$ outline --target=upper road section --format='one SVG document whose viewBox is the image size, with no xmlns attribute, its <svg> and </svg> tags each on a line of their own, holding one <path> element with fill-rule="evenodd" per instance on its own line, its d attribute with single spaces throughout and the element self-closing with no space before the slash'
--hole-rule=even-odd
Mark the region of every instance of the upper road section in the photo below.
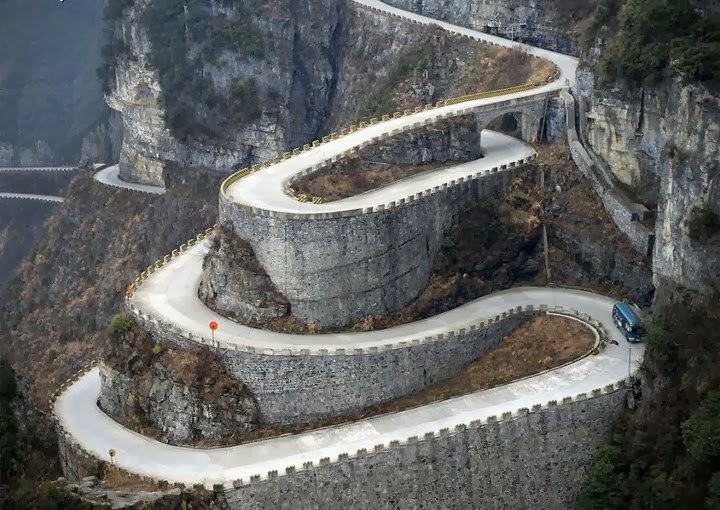
<svg viewBox="0 0 720 510">
<path fill-rule="evenodd" d="M 554 93 L 574 84 L 578 60 L 573 57 L 533 47 L 467 28 L 460 27 L 395 8 L 377 0 L 353 0 L 358 4 L 425 25 L 434 25 L 457 35 L 469 37 L 477 41 L 509 47 L 553 62 L 559 70 L 558 78 L 549 83 L 515 92 L 441 106 L 370 125 L 305 151 L 289 159 L 278 162 L 238 180 L 230 179 L 220 192 L 225 199 L 248 207 L 278 212 L 305 214 L 329 213 L 371 208 L 420 193 L 433 187 L 488 171 L 493 168 L 519 161 L 535 153 L 530 147 L 517 140 L 502 135 L 485 132 L 483 136 L 484 159 L 456 167 L 451 171 L 431 172 L 421 178 L 413 179 L 354 197 L 325 204 L 301 203 L 286 194 L 285 189 L 294 178 L 344 156 L 354 149 L 369 144 L 393 133 L 429 124 L 440 119 L 477 111 L 489 110 L 512 104 L 521 104 L 544 98 L 549 93 Z"/>
</svg>

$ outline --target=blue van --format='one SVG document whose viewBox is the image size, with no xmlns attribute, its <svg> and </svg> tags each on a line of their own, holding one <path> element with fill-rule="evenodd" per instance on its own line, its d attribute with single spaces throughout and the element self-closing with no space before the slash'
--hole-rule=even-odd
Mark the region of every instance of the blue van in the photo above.
<svg viewBox="0 0 720 510">
<path fill-rule="evenodd" d="M 627 303 L 617 303 L 613 306 L 612 313 L 613 319 L 617 327 L 623 334 L 628 342 L 637 343 L 635 342 L 640 342 L 645 333 L 643 326 L 638 316 L 631 306 Z"/>
</svg>

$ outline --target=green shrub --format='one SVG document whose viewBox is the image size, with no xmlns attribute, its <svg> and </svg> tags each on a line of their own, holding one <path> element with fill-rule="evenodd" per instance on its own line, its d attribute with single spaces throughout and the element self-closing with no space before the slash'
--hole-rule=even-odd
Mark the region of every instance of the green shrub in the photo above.
<svg viewBox="0 0 720 510">
<path fill-rule="evenodd" d="M 694 307 L 680 301 L 656 305 L 655 315 L 662 321 L 651 327 L 642 368 L 643 391 L 641 404 L 635 411 L 626 410 L 616 423 L 612 439 L 596 452 L 589 478 L 579 499 L 578 509 L 687 510 L 718 508 L 720 500 L 720 395 L 720 344 L 717 340 L 717 333 L 720 329 L 720 316 L 715 305 L 720 296 L 717 292 L 708 297 L 705 305 Z"/>
<path fill-rule="evenodd" d="M 702 81 L 720 78 L 720 17 L 701 18 L 691 0 L 626 0 L 619 14 L 619 29 L 612 42 L 604 52 L 601 61 L 601 71 L 605 79 L 611 80 L 620 77 L 639 83 L 656 81 L 669 74 L 682 74 L 689 81 Z"/>
<path fill-rule="evenodd" d="M 248 16 L 242 14 L 225 21 L 213 30 L 206 53 L 213 53 L 223 49 L 237 52 L 247 57 L 251 57 L 258 58 L 263 56 L 264 52 L 264 47 L 262 35 Z"/>
<path fill-rule="evenodd" d="M 228 20 L 213 15 L 207 4 L 198 0 L 179 2 L 175 0 L 153 0 L 145 8 L 142 14 L 142 21 L 151 42 L 150 64 L 156 70 L 162 89 L 161 105 L 164 109 L 166 125 L 179 140 L 186 141 L 191 137 L 220 136 L 224 130 L 219 127 L 225 122 L 243 125 L 258 117 L 258 99 L 254 81 L 251 85 L 255 100 L 248 103 L 249 111 L 240 113 L 239 103 L 235 103 L 228 116 L 223 98 L 203 72 L 204 62 L 215 62 L 222 49 L 230 50 L 247 58 L 257 58 L 263 55 L 262 36 L 252 20 L 251 11 L 244 3 L 228 1 L 222 3 L 234 6 L 237 14 Z M 193 60 L 190 56 L 191 52 L 197 55 Z"/>
<path fill-rule="evenodd" d="M 134 324 L 132 320 L 128 315 L 124 314 L 117 314 L 111 318 L 110 323 L 110 329 L 114 335 L 119 336 L 124 335 L 130 332 L 133 328 Z"/>
<path fill-rule="evenodd" d="M 19 393 L 14 371 L 6 361 L 0 361 L 0 481 L 7 480 L 18 472 L 24 457 L 24 446 L 18 420 L 15 411 L 15 404 Z"/>
<path fill-rule="evenodd" d="M 682 425 L 683 440 L 690 459 L 695 463 L 707 465 L 720 462 L 720 391 L 709 391 L 703 398 L 698 411 L 686 421 Z"/>
<path fill-rule="evenodd" d="M 385 78 L 370 92 L 361 105 L 358 112 L 358 118 L 377 116 L 392 113 L 398 108 L 394 98 L 394 92 L 398 85 L 411 76 L 415 72 L 424 68 L 428 65 L 432 55 L 432 38 L 423 41 L 411 45 L 399 56 L 396 64 L 390 68 Z"/>
<path fill-rule="evenodd" d="M 720 217 L 711 209 L 707 206 L 693 207 L 687 222 L 688 235 L 691 239 L 699 241 L 706 240 L 720 231 Z"/>
<path fill-rule="evenodd" d="M 708 510 L 720 510 L 720 472 L 715 472 L 712 476 L 710 481 L 708 485 L 708 492 L 707 496 L 705 500 L 705 508 Z"/>
<path fill-rule="evenodd" d="M 232 81 L 227 90 L 228 112 L 231 119 L 238 124 L 246 124 L 260 117 L 261 111 L 259 103 L 259 99 L 254 78 L 249 78 L 245 80 L 236 79 Z"/>
<path fill-rule="evenodd" d="M 624 499 L 621 486 L 618 479 L 617 472 L 622 462 L 622 451 L 621 446 L 616 439 L 601 447 L 597 450 L 593 459 L 593 466 L 587 483 L 578 501 L 577 510 L 608 510 L 624 508 Z"/>
<path fill-rule="evenodd" d="M 125 9 L 134 4 L 134 0 L 107 0 L 105 6 L 104 10 L 105 16 L 110 22 L 115 21 L 119 19 L 122 15 Z"/>
</svg>

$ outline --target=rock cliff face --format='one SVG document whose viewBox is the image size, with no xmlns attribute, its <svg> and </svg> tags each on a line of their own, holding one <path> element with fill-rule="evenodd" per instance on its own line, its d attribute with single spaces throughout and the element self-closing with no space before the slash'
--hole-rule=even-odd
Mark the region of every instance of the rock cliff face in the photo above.
<svg viewBox="0 0 720 510">
<path fill-rule="evenodd" d="M 106 364 L 101 371 L 102 387 L 98 403 L 106 413 L 133 429 L 171 444 L 185 444 L 203 441 L 216 443 L 236 438 L 254 429 L 257 417 L 256 405 L 253 396 L 246 386 L 229 376 L 223 364 L 208 350 L 198 347 L 179 350 L 153 341 L 147 334 L 134 330 L 121 334 L 114 333 L 105 354 Z"/>
<path fill-rule="evenodd" d="M 80 161 L 81 165 L 88 163 L 103 163 L 112 164 L 119 160 L 123 137 L 122 128 L 122 117 L 118 112 L 108 109 L 108 115 L 93 129 L 86 133 L 82 140 L 80 155 Z"/>
<path fill-rule="evenodd" d="M 108 104 L 122 113 L 125 137 L 120 160 L 121 173 L 126 179 L 158 184 L 167 161 L 225 171 L 269 159 L 281 152 L 299 146 L 357 118 L 433 101 L 451 94 L 472 92 L 484 85 L 496 88 L 524 82 L 535 72 L 548 72 L 535 59 L 477 45 L 439 31 L 429 35 L 427 29 L 366 10 L 349 1 L 324 0 L 308 4 L 279 0 L 258 9 L 258 15 L 253 18 L 262 56 L 238 48 L 216 48 L 208 41 L 190 44 L 189 54 L 207 52 L 190 63 L 192 76 L 201 76 L 225 108 L 209 107 L 197 94 L 188 99 L 189 108 L 205 123 L 205 131 L 182 137 L 167 122 L 169 108 L 163 97 L 167 84 L 152 64 L 152 40 L 146 27 L 144 11 L 161 0 L 137 0 L 124 10 L 114 26 L 119 49 Z M 242 16 L 232 2 L 200 2 L 207 24 L 228 24 Z M 246 103 L 232 103 L 232 91 L 252 79 L 252 91 Z M 255 112 L 254 117 L 237 120 L 237 112 Z M 510 66 L 515 73 L 499 72 Z"/>
<path fill-rule="evenodd" d="M 581 124 L 584 136 L 590 148 L 605 161 L 612 174 L 640 201 L 651 209 L 657 209 L 655 249 L 653 255 L 654 284 L 661 286 L 665 283 L 701 291 L 708 279 L 720 271 L 720 243 L 716 236 L 699 239 L 689 230 L 694 210 L 710 211 L 716 215 L 720 212 L 720 94 L 701 85 L 685 85 L 678 79 L 669 79 L 650 87 L 634 87 L 624 83 L 600 84 L 591 70 L 580 74 L 578 90 L 581 107 Z"/>
<path fill-rule="evenodd" d="M 578 33 L 575 29 L 575 25 L 593 13 L 596 1 L 575 2 L 564 0 L 537 0 L 533 2 L 526 2 L 519 0 L 387 0 L 388 4 L 404 9 L 417 12 L 433 18 L 444 20 L 463 26 L 467 26 L 549 49 L 570 54 L 578 53 Z"/>
<path fill-rule="evenodd" d="M 158 74 L 150 64 L 151 42 L 142 20 L 143 11 L 151 2 L 147 0 L 139 0 L 123 13 L 115 29 L 116 36 L 121 38 L 125 51 L 115 64 L 115 81 L 108 99 L 109 106 L 123 113 L 125 138 L 121 158 L 121 174 L 128 179 L 156 184 L 160 182 L 164 161 L 175 161 L 190 165 L 229 170 L 236 166 L 269 158 L 288 147 L 309 140 L 316 132 L 327 108 L 332 86 L 333 62 L 330 49 L 339 24 L 340 4 L 327 0 L 310 4 L 282 1 L 267 7 L 257 21 L 263 44 L 268 49 L 261 58 L 249 56 L 237 51 L 224 50 L 219 52 L 216 60 L 198 62 L 195 71 L 208 78 L 215 90 L 225 95 L 232 81 L 254 77 L 260 111 L 258 118 L 244 126 L 231 126 L 209 144 L 195 136 L 181 142 L 166 127 L 162 102 L 162 88 Z M 233 19 L 241 14 L 235 8 L 224 3 L 208 2 L 209 20 Z"/>
<path fill-rule="evenodd" d="M 221 314 L 251 325 L 263 325 L 272 320 L 289 314 L 289 303 L 275 287 L 270 278 L 256 259 L 252 248 L 249 244 L 233 234 L 229 226 L 223 225 L 203 263 L 203 277 L 199 286 L 198 295 L 209 307 Z"/>
</svg>

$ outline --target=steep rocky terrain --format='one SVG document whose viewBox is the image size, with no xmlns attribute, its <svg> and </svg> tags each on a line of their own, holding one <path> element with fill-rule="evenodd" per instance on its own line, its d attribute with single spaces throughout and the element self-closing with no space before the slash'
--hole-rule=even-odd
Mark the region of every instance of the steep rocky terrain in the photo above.
<svg viewBox="0 0 720 510">
<path fill-rule="evenodd" d="M 431 17 L 489 32 L 538 46 L 569 54 L 578 54 L 584 27 L 600 2 L 596 0 L 575 1 L 569 0 L 538 0 L 531 3 L 515 0 L 480 1 L 476 0 L 388 0 L 389 4 L 404 9 L 417 12 Z"/>
<path fill-rule="evenodd" d="M 107 188 L 94 181 L 88 173 L 81 173 L 70 185 L 65 203 L 58 207 L 48 222 L 45 233 L 30 256 L 21 264 L 17 277 L 4 292 L 0 335 L 12 362 L 33 386 L 33 396 L 40 407 L 44 406 L 51 389 L 78 369 L 84 362 L 97 356 L 104 342 L 100 336 L 112 314 L 118 312 L 127 285 L 143 268 L 216 220 L 218 177 L 175 168 L 168 180 L 170 188 L 166 195 L 157 197 Z"/>
<path fill-rule="evenodd" d="M 712 47 L 720 48 L 720 39 L 708 28 L 705 54 L 697 51 L 699 42 L 676 39 L 672 64 L 661 39 L 648 53 L 656 52 L 657 69 L 632 68 L 631 60 L 618 59 L 618 44 L 631 45 L 636 35 L 624 22 L 621 14 L 619 19 L 610 19 L 609 26 L 600 31 L 587 51 L 579 74 L 578 93 L 580 100 L 582 135 L 613 176 L 632 198 L 644 204 L 654 213 L 656 241 L 653 257 L 654 282 L 663 294 L 682 287 L 707 292 L 708 277 L 720 272 L 720 238 L 716 235 L 720 229 L 720 92 L 711 70 L 701 59 L 714 60 Z M 719 24 L 718 17 L 699 18 L 697 12 L 714 13 L 714 2 L 697 2 L 702 11 L 693 10 L 678 2 L 678 12 L 688 12 L 685 22 L 678 13 L 667 24 L 696 23 Z M 643 16 L 644 1 L 627 2 L 627 9 L 634 8 L 633 16 Z M 606 39 L 619 23 L 622 37 L 610 45 Z M 706 74 L 688 75 L 690 65 L 697 65 Z M 692 32 L 676 29 L 680 35 L 689 37 Z M 684 43 L 690 45 L 688 53 L 680 53 Z M 635 51 L 634 46 L 624 52 Z"/>
<path fill-rule="evenodd" d="M 27 255 L 36 239 L 40 237 L 44 230 L 43 224 L 56 208 L 58 204 L 26 200 L 11 200 L 5 199 L 0 201 L 0 288 L 4 287 L 13 277 L 16 269 L 23 258 Z M 0 192 L 10 192 L 54 195 L 59 196 L 63 195 L 73 174 L 69 172 L 56 173 L 46 172 L 32 173 L 10 172 L 0 172 Z"/>
<path fill-rule="evenodd" d="M 180 349 L 176 346 L 155 342 L 148 333 L 139 328 L 125 315 L 115 315 L 108 329 L 109 340 L 103 356 L 105 364 L 102 368 L 102 388 L 98 405 L 110 416 L 134 430 L 170 444 L 237 444 L 245 434 L 254 430 L 257 419 L 256 403 L 249 389 L 228 374 L 222 362 L 212 353 L 198 346 Z"/>
<path fill-rule="evenodd" d="M 114 41 L 106 52 L 105 72 L 111 107 L 122 112 L 125 136 L 121 159 L 121 172 L 126 178 L 158 184 L 166 160 L 224 170 L 267 160 L 286 150 L 303 145 L 360 116 L 387 113 L 399 108 L 430 102 L 451 95 L 523 81 L 542 69 L 545 63 L 504 50 L 493 49 L 436 31 L 430 35 L 426 29 L 362 9 L 351 2 L 325 0 L 308 5 L 280 0 L 270 3 L 196 2 L 188 13 L 169 1 L 113 1 Z M 515 70 L 511 75 L 502 71 L 510 66 Z M 250 22 L 246 14 L 251 11 L 256 14 Z"/>
<path fill-rule="evenodd" d="M 1 200 L 0 205 L 0 288 L 4 287 L 13 276 L 17 267 L 30 250 L 35 240 L 39 238 L 43 230 L 43 224 L 57 206 L 56 204 L 32 201 L 8 200 Z"/>
<path fill-rule="evenodd" d="M 717 191 L 720 174 L 718 140 L 720 129 L 720 11 L 716 0 L 658 2 L 643 0 L 626 0 L 619 11 L 609 11 L 606 22 L 590 40 L 579 76 L 582 136 L 615 181 L 634 199 L 656 212 L 655 227 L 656 240 L 652 261 L 656 291 L 653 317 L 642 367 L 642 406 L 626 412 L 617 420 L 612 438 L 597 451 L 592 474 L 577 507 L 582 510 L 671 508 L 675 509 L 720 508 L 720 460 L 717 433 L 720 428 L 720 398 L 717 365 L 720 354 L 717 342 L 717 277 L 720 266 L 720 204 Z"/>
</svg>

